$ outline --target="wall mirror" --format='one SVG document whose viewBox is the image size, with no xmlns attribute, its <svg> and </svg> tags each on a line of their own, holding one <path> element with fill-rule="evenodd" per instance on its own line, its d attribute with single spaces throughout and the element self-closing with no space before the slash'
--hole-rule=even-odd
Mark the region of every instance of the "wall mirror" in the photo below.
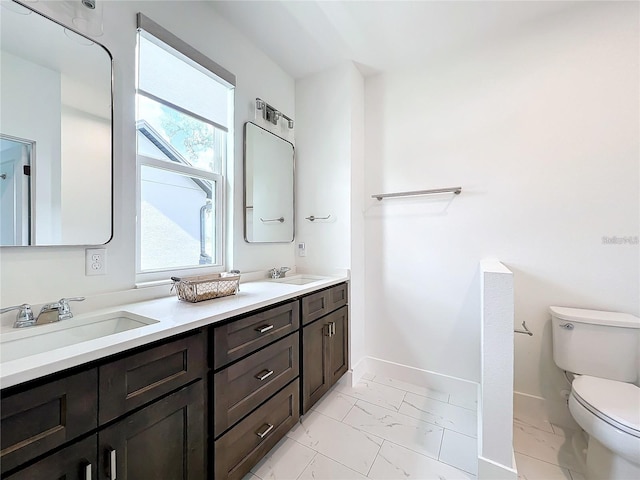
<svg viewBox="0 0 640 480">
<path fill-rule="evenodd" d="M 244 133 L 244 176 L 245 180 L 244 197 L 245 241 L 252 243 L 288 243 L 294 241 L 294 148 L 291 143 L 264 129 L 250 122 L 246 122 Z"/>
<path fill-rule="evenodd" d="M 0 94 L 2 99 L 0 109 L 0 246 L 95 245 L 107 243 L 112 236 L 112 57 L 103 46 L 15 2 L 2 0 L 0 16 Z"/>
</svg>

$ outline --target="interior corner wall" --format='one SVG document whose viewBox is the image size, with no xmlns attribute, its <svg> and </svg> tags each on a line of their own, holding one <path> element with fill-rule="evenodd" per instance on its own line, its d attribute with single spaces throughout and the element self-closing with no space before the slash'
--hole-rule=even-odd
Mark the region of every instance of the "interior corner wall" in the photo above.
<svg viewBox="0 0 640 480">
<path fill-rule="evenodd" d="M 3 247 L 0 251 L 2 269 L 0 274 L 2 306 L 27 302 L 35 304 L 70 296 L 92 295 L 129 289 L 135 286 L 136 176 L 135 83 L 136 13 L 141 12 L 204 54 L 236 75 L 234 138 L 230 148 L 234 156 L 234 163 L 228 172 L 227 199 L 229 215 L 228 242 L 230 253 L 226 267 L 246 271 L 264 269 L 277 265 L 290 265 L 294 263 L 293 244 L 250 245 L 245 243 L 243 237 L 242 206 L 243 183 L 242 166 L 243 124 L 254 119 L 255 98 L 260 97 L 287 114 L 295 110 L 295 81 L 244 36 L 217 14 L 208 2 L 190 1 L 128 1 L 124 2 L 104 2 L 103 11 L 104 34 L 96 40 L 108 48 L 114 59 L 114 129 L 113 133 L 114 157 L 114 211 L 113 238 L 106 246 L 108 250 L 108 275 L 85 277 L 85 246 L 26 248 Z M 62 3 L 42 1 L 29 6 L 67 25 L 72 24 Z"/>
<path fill-rule="evenodd" d="M 549 305 L 559 305 L 639 313 L 639 248 L 637 243 L 640 215 L 639 79 L 638 3 L 588 2 L 533 22 L 509 37 L 456 52 L 434 64 L 409 71 L 395 71 L 367 78 L 365 89 L 365 188 L 368 194 L 456 186 L 464 188 L 459 196 L 445 195 L 377 201 L 369 199 L 365 210 L 367 351 L 371 356 L 473 381 L 479 381 L 479 284 L 477 264 L 481 258 L 498 258 L 515 273 L 515 324 L 525 321 L 535 335 L 515 338 L 515 390 L 538 396 L 557 399 L 564 380 L 552 357 Z M 628 237 L 628 243 L 604 243 L 606 236 Z"/>
<path fill-rule="evenodd" d="M 362 75 L 352 63 L 349 68 L 351 100 L 351 182 L 350 186 L 351 198 L 351 255 L 350 309 L 350 348 L 351 368 L 355 367 L 366 355 L 365 332 L 366 328 L 365 305 L 365 284 L 366 280 L 365 259 L 364 207 L 365 203 L 364 172 L 364 101 L 365 83 Z"/>
</svg>

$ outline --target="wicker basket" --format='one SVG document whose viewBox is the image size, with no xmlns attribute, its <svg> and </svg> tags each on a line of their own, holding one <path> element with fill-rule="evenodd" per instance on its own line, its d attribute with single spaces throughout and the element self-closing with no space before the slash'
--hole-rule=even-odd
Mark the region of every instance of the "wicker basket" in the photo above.
<svg viewBox="0 0 640 480">
<path fill-rule="evenodd" d="M 172 290 L 175 289 L 179 299 L 193 303 L 236 294 L 239 289 L 240 275 L 228 276 L 223 276 L 218 274 L 206 275 L 180 278 L 172 277 L 173 283 Z"/>
</svg>

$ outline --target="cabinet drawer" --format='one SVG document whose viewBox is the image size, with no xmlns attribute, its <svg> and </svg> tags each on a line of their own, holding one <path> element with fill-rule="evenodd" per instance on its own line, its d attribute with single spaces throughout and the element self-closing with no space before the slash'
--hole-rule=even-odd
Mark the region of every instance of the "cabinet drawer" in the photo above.
<svg viewBox="0 0 640 480">
<path fill-rule="evenodd" d="M 308 324 L 321 317 L 347 304 L 348 284 L 344 283 L 302 298 L 302 319 L 303 325 Z"/>
<path fill-rule="evenodd" d="M 42 459 L 26 468 L 20 470 L 6 478 L 6 480 L 49 480 L 53 479 L 76 480 L 85 480 L 93 478 L 97 478 L 98 468 L 96 460 L 97 444 L 97 439 L 95 434 L 87 438 L 62 449 L 53 454 Z"/>
<path fill-rule="evenodd" d="M 99 384 L 100 400 L 99 420 L 100 426 L 126 413 L 203 376 L 206 363 L 203 332 L 163 344 L 138 353 L 133 354 L 99 367 L 100 380 Z"/>
<path fill-rule="evenodd" d="M 2 472 L 8 471 L 97 427 L 97 390 L 98 378 L 96 369 L 93 369 L 47 383 L 16 394 L 12 394 L 1 399 L 1 446 L 0 461 Z"/>
<path fill-rule="evenodd" d="M 295 331 L 299 328 L 299 314 L 298 302 L 295 301 L 213 328 L 213 365 L 215 369 L 221 368 L 231 362 L 251 353 L 264 346 Z"/>
<path fill-rule="evenodd" d="M 219 435 L 299 375 L 299 333 L 286 337 L 215 374 L 214 381 L 215 414 L 214 425 L 214 436 Z"/>
<path fill-rule="evenodd" d="M 241 479 L 295 424 L 299 418 L 299 383 L 297 379 L 215 442 L 215 480 L 231 479 Z"/>
</svg>

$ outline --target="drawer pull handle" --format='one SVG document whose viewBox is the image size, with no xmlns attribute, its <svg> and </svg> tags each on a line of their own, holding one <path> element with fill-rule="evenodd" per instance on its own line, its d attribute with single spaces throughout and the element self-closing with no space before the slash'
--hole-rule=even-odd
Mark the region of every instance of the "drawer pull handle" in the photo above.
<svg viewBox="0 0 640 480">
<path fill-rule="evenodd" d="M 262 381 L 271 376 L 274 372 L 273 370 L 269 370 L 265 369 L 256 375 L 255 378 L 261 381 Z"/>
<path fill-rule="evenodd" d="M 334 336 L 336 333 L 335 322 L 331 322 L 331 336 Z"/>
<path fill-rule="evenodd" d="M 274 328 L 274 326 L 272 325 L 263 325 L 255 329 L 256 331 L 260 333 L 264 333 Z"/>
<path fill-rule="evenodd" d="M 116 466 L 117 462 L 116 455 L 116 450 L 112 448 L 109 452 L 109 480 L 116 480 Z"/>
<path fill-rule="evenodd" d="M 92 466 L 89 462 L 89 464 L 85 466 L 85 475 L 84 480 L 91 480 L 92 478 Z"/>
<path fill-rule="evenodd" d="M 274 427 L 274 425 L 272 424 L 267 424 L 263 426 L 264 430 L 255 432 L 257 436 L 261 438 L 261 439 L 265 438 L 268 434 Z"/>
</svg>

